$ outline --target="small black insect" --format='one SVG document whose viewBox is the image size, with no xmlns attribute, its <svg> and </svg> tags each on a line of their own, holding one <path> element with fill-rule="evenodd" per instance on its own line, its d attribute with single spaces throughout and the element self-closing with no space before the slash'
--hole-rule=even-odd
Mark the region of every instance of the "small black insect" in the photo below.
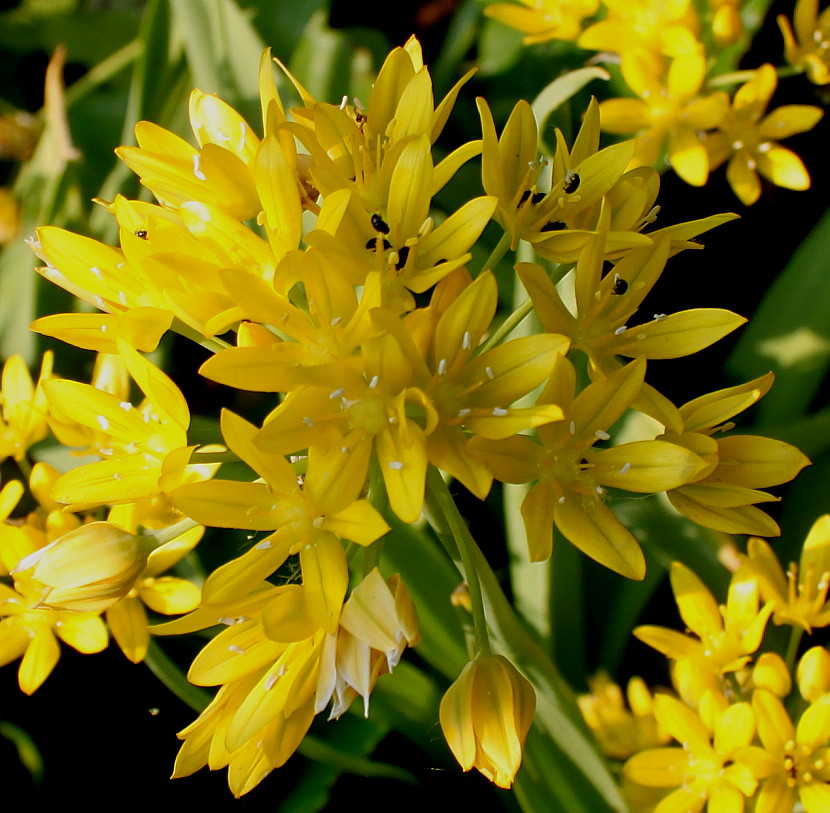
<svg viewBox="0 0 830 813">
<path fill-rule="evenodd" d="M 621 295 L 625 293 L 628 288 L 628 284 L 626 280 L 622 279 L 619 275 L 615 273 L 613 285 L 611 291 L 612 295 Z"/>
<path fill-rule="evenodd" d="M 379 234 L 387 234 L 390 232 L 390 228 L 386 222 L 376 213 L 371 214 L 371 225 Z"/>
<path fill-rule="evenodd" d="M 540 231 L 543 232 L 559 231 L 567 228 L 567 224 L 561 221 L 551 221 L 541 227 Z"/>
<path fill-rule="evenodd" d="M 377 238 L 372 238 L 366 242 L 365 248 L 368 250 L 377 250 Z M 382 249 L 385 251 L 391 248 L 391 244 L 385 237 L 382 241 Z"/>
<path fill-rule="evenodd" d="M 405 266 L 410 250 L 409 246 L 402 246 L 398 251 L 398 256 L 399 258 L 396 264 L 396 270 L 401 270 Z"/>
<path fill-rule="evenodd" d="M 532 194 L 531 199 L 531 204 L 535 205 L 541 202 L 545 198 L 546 194 L 541 192 L 537 192 Z"/>
<path fill-rule="evenodd" d="M 563 191 L 567 194 L 572 194 L 578 189 L 581 181 L 578 173 L 571 170 L 568 170 L 563 182 Z"/>
<path fill-rule="evenodd" d="M 135 236 L 141 239 L 146 240 L 148 237 L 148 233 L 145 229 L 140 229 L 135 231 Z"/>
</svg>

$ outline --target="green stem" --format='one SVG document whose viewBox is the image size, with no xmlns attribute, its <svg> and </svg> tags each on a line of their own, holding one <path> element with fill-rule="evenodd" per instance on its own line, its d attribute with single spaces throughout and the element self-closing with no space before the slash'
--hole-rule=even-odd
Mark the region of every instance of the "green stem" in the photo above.
<svg viewBox="0 0 830 813">
<path fill-rule="evenodd" d="M 790 636 L 785 657 L 785 662 L 790 673 L 794 674 L 796 661 L 800 644 L 804 631 L 800 626 L 793 625 L 791 628 Z"/>
<path fill-rule="evenodd" d="M 510 247 L 511 239 L 509 233 L 505 232 L 502 236 L 498 243 L 482 266 L 481 272 L 494 269 L 506 253 Z"/>
<path fill-rule="evenodd" d="M 469 531 L 454 501 L 440 472 L 434 467 L 430 466 L 427 476 L 427 504 L 431 522 L 442 542 L 450 535 L 456 546 L 447 546 L 448 553 L 460 565 L 470 594 L 474 632 L 477 649 L 481 654 L 488 655 L 492 653 L 479 576 L 474 560 L 478 548 Z"/>
<path fill-rule="evenodd" d="M 388 523 L 389 523 L 391 510 L 388 496 L 378 462 L 373 458 L 370 465 L 368 501 Z M 383 548 L 383 537 L 367 547 L 363 549 L 363 573 L 365 577 L 379 564 Z"/>
<path fill-rule="evenodd" d="M 28 458 L 24 456 L 23 458 L 19 459 L 15 458 L 15 462 L 21 474 L 24 479 L 25 483 L 29 483 L 31 477 L 32 467 Z"/>
<path fill-rule="evenodd" d="M 189 683 L 183 670 L 167 656 L 155 641 L 151 640 L 144 662 L 153 674 L 169 689 L 187 705 L 198 713 L 202 712 L 211 701 L 211 694 Z"/>
<path fill-rule="evenodd" d="M 146 528 L 143 532 L 143 536 L 152 537 L 156 542 L 158 548 L 185 533 L 190 530 L 199 526 L 199 523 L 189 518 L 185 518 L 171 525 L 163 528 L 151 530 Z"/>
<path fill-rule="evenodd" d="M 71 107 L 101 85 L 109 81 L 121 71 L 130 66 L 142 52 L 143 44 L 140 39 L 136 38 L 119 49 L 100 62 L 89 69 L 86 74 L 71 85 L 65 92 L 65 100 L 67 107 Z"/>
<path fill-rule="evenodd" d="M 708 83 L 709 87 L 716 88 L 729 85 L 746 83 L 754 77 L 757 72 L 753 69 L 745 70 L 732 71 L 713 78 Z M 803 68 L 796 66 L 784 66 L 776 68 L 777 77 L 781 78 L 785 78 L 797 75 L 803 73 Z"/>
<path fill-rule="evenodd" d="M 479 354 L 485 352 L 505 339 L 527 316 L 533 310 L 533 305 L 532 300 L 528 297 L 524 302 L 509 315 L 484 343 L 479 350 Z"/>
</svg>

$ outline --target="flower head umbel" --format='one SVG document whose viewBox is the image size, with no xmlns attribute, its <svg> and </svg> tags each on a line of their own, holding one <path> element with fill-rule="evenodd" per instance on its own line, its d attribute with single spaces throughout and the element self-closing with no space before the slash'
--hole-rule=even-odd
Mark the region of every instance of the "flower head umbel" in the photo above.
<svg viewBox="0 0 830 813">
<path fill-rule="evenodd" d="M 536 703 L 535 691 L 531 685 L 506 658 L 500 655 L 480 655 L 467 664 L 461 674 L 445 693 L 440 706 L 440 720 L 443 733 L 455 757 L 465 772 L 474 767 L 500 787 L 510 788 L 521 763 L 523 745 L 533 719 Z"/>
</svg>

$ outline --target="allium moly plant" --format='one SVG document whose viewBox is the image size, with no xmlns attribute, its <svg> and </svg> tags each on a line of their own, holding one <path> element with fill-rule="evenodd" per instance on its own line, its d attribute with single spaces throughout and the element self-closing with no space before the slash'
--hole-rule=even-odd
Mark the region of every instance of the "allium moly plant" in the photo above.
<svg viewBox="0 0 830 813">
<path fill-rule="evenodd" d="M 761 176 L 795 190 L 810 185 L 803 163 L 776 140 L 813 127 L 822 111 L 801 105 L 766 111 L 778 74 L 764 64 L 730 97 L 710 60 L 744 36 L 738 3 L 616 3 L 490 4 L 487 16 L 525 32 L 527 47 L 557 39 L 620 61 L 620 77 L 637 98 L 580 99 L 584 83 L 605 73 L 590 67 L 562 76 L 546 89 L 546 109 L 519 98 L 498 106 L 468 90 L 473 70 L 439 94 L 417 37 L 387 52 L 362 97 L 327 98 L 265 49 L 259 63 L 256 121 L 213 93 L 193 89 L 186 109 L 192 136 L 143 120 L 116 154 L 146 191 L 96 200 L 117 241 L 43 223 L 29 242 L 43 278 L 83 304 L 37 317 L 31 330 L 90 359 L 91 374 L 69 374 L 46 353 L 35 381 L 21 355 L 4 362 L 0 400 L 0 664 L 18 661 L 19 687 L 30 695 L 48 678 L 65 643 L 83 653 L 100 652 L 111 638 L 133 664 L 145 662 L 192 707 L 172 776 L 225 769 L 232 795 L 281 793 L 269 775 L 300 753 L 340 769 L 410 778 L 404 769 L 371 760 L 375 743 L 388 731 L 404 732 L 446 768 L 478 772 L 528 810 L 724 810 L 830 810 L 830 655 L 820 643 L 801 655 L 801 637 L 829 624 L 826 516 L 810 532 L 798 565 L 785 574 L 767 541 L 782 531 L 764 506 L 811 461 L 789 439 L 735 428 L 773 386 L 773 374 L 758 374 L 718 389 L 707 375 L 686 404 L 654 385 L 649 366 L 702 352 L 746 323 L 746 317 L 716 306 L 649 315 L 645 303 L 678 253 L 700 254 L 700 237 L 737 217 L 713 211 L 679 224 L 657 204 L 665 155 L 684 181 L 701 186 L 721 162 L 737 195 L 747 206 L 760 196 Z M 624 696 L 610 675 L 574 677 L 561 634 L 569 569 L 605 580 L 627 638 L 641 606 L 666 570 L 686 631 L 642 623 L 633 635 L 671 661 L 671 690 L 633 677 Z M 723 606 L 692 565 L 717 562 L 717 554 L 733 566 Z M 475 137 L 444 147 L 459 105 L 478 110 Z M 346 714 L 359 725 L 378 716 L 380 736 L 356 736 L 346 745 L 331 733 Z M 787 58 L 818 81 L 818 57 L 788 34 Z M 548 114 L 569 104 L 578 112 L 572 133 L 543 127 Z M 164 653 L 172 637 L 190 638 L 195 655 L 188 665 Z M 773 624 L 793 629 L 785 653 L 766 643 Z M 821 25 L 813 8 L 800 9 L 795 31 Z M 688 556 L 663 540 L 671 534 L 690 539 Z M 602 132 L 635 137 L 606 144 Z"/>
</svg>

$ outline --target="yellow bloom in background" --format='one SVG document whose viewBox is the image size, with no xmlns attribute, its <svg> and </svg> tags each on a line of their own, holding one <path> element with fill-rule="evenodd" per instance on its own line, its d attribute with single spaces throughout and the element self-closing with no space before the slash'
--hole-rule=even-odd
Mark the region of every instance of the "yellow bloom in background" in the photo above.
<svg viewBox="0 0 830 813">
<path fill-rule="evenodd" d="M 671 166 L 684 181 L 695 186 L 703 186 L 707 181 L 709 164 L 701 133 L 719 126 L 729 108 L 728 97 L 722 92 L 701 94 L 706 68 L 705 56 L 700 52 L 674 57 L 667 67 L 664 59 L 646 51 L 626 49 L 622 56 L 622 74 L 637 99 L 611 99 L 600 103 L 601 128 L 606 132 L 637 136 L 634 165 L 658 166 L 665 149 Z"/>
<path fill-rule="evenodd" d="M 667 743 L 671 737 L 657 723 L 653 710 L 653 697 L 642 678 L 634 677 L 629 680 L 624 697 L 621 688 L 604 672 L 589 679 L 589 693 L 576 698 L 584 719 L 595 735 L 604 753 L 612 759 L 623 760 L 640 751 Z"/>
<path fill-rule="evenodd" d="M 765 115 L 767 107 L 777 85 L 776 69 L 768 63 L 756 70 L 752 79 L 738 89 L 733 98 L 732 105 L 718 125 L 718 131 L 707 136 L 706 145 L 712 170 L 727 161 L 727 180 L 735 193 L 744 205 L 751 205 L 757 201 L 761 193 L 760 174 L 776 185 L 789 189 L 802 190 L 810 187 L 810 177 L 800 158 L 790 150 L 779 145 L 777 140 L 812 129 L 823 116 L 823 111 L 817 107 L 806 105 L 784 105 Z"/>
<path fill-rule="evenodd" d="M 505 24 L 525 34 L 523 41 L 526 45 L 547 41 L 552 39 L 575 40 L 581 32 L 583 20 L 595 14 L 599 7 L 599 0 L 518 0 L 522 5 L 511 3 L 491 3 L 484 8 L 485 15 Z"/>
<path fill-rule="evenodd" d="M 47 351 L 43 356 L 41 370 L 37 383 L 33 382 L 22 356 L 13 355 L 4 363 L 0 382 L 0 462 L 7 457 L 12 457 L 16 460 L 22 460 L 32 445 L 45 437 L 47 433 L 47 403 L 42 384 L 51 377 L 53 354 Z"/>
<path fill-rule="evenodd" d="M 780 15 L 776 18 L 784 39 L 785 55 L 788 63 L 804 70 L 812 83 L 819 85 L 830 84 L 830 9 L 825 8 L 819 15 L 819 0 L 797 0 L 793 20 L 795 31 L 786 15 Z"/>
<path fill-rule="evenodd" d="M 830 606 L 827 602 L 827 594 L 830 587 L 830 515 L 824 515 L 814 523 L 804 542 L 799 564 L 791 563 L 785 575 L 777 557 L 770 546 L 760 538 L 750 538 L 748 542 L 748 564 L 758 580 L 764 599 L 774 604 L 773 620 L 777 624 L 791 624 L 800 627 L 809 633 L 815 627 L 823 627 L 830 624 Z"/>
<path fill-rule="evenodd" d="M 745 799 L 753 796 L 758 786 L 752 763 L 744 756 L 755 734 L 755 722 L 752 705 L 744 702 L 728 706 L 724 698 L 716 699 L 710 695 L 706 711 L 699 715 L 674 697 L 662 694 L 654 697 L 654 713 L 660 724 L 681 746 L 648 750 L 632 756 L 625 765 L 625 776 L 641 785 L 662 788 L 677 788 L 657 804 L 653 813 L 696 813 L 708 805 L 709 810 L 743 812 Z"/>
<path fill-rule="evenodd" d="M 741 16 L 741 8 L 743 0 L 709 0 L 709 5 L 712 13 L 711 24 L 711 29 L 717 44 L 722 47 L 738 42 L 744 34 L 745 30 Z"/>
<path fill-rule="evenodd" d="M 689 0 L 602 0 L 608 12 L 606 19 L 595 23 L 584 31 L 577 41 L 580 47 L 593 50 L 621 53 L 640 48 L 671 57 L 683 56 L 696 53 L 702 48 L 696 37 L 699 26 L 694 4 Z"/>
<path fill-rule="evenodd" d="M 793 810 L 797 802 L 801 802 L 806 813 L 822 813 L 830 808 L 830 770 L 828 740 L 830 736 L 830 695 L 819 698 L 804 710 L 795 727 L 781 700 L 770 692 L 760 689 L 753 692 L 752 705 L 757 723 L 758 735 L 764 750 L 753 748 L 751 757 L 755 774 L 762 780 L 755 809 L 756 813 L 774 813 Z"/>
<path fill-rule="evenodd" d="M 524 742 L 533 720 L 537 697 L 532 686 L 505 657 L 498 655 L 480 655 L 465 666 L 460 675 L 447 691 L 441 701 L 439 712 L 441 727 L 450 749 L 465 772 L 474 767 L 495 784 L 504 788 L 510 788 L 520 767 Z"/>
<path fill-rule="evenodd" d="M 746 566 L 732 576 L 726 606 L 720 606 L 701 580 L 687 567 L 679 562 L 673 562 L 670 573 L 671 583 L 681 616 L 692 634 L 688 635 L 664 627 L 649 625 L 637 627 L 633 635 L 674 660 L 690 660 L 716 675 L 739 670 L 747 664 L 762 642 L 767 622 L 773 610 L 772 604 L 768 603 L 759 609 L 759 591 L 754 577 Z"/>
</svg>

